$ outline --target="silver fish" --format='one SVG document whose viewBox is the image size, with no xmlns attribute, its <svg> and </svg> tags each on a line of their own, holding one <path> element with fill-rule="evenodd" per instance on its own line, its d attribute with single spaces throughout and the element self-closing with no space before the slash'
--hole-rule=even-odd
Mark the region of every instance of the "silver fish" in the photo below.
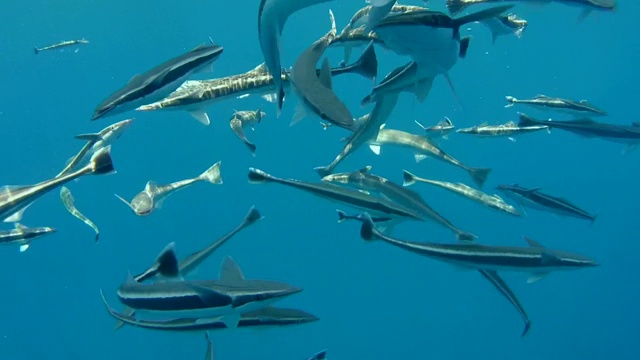
<svg viewBox="0 0 640 360">
<path fill-rule="evenodd" d="M 480 137 L 508 137 L 510 140 L 515 142 L 515 136 L 523 134 L 545 130 L 550 134 L 550 128 L 544 125 L 518 126 L 513 120 L 500 125 L 490 125 L 486 122 L 479 125 L 467 128 L 458 129 L 456 132 L 464 134 L 474 135 Z"/>
<path fill-rule="evenodd" d="M 236 135 L 249 149 L 252 155 L 255 157 L 256 145 L 249 141 L 244 133 L 244 128 L 250 128 L 253 130 L 255 125 L 261 122 L 264 117 L 266 117 L 266 113 L 260 109 L 253 111 L 235 111 L 229 122 L 230 127 Z"/>
<path fill-rule="evenodd" d="M 448 134 L 455 129 L 455 127 L 451 120 L 448 117 L 444 117 L 444 119 L 438 122 L 436 125 L 427 127 L 423 125 L 415 119 L 415 123 L 425 131 L 425 135 L 428 139 L 433 140 L 439 138 L 448 139 Z"/>
<path fill-rule="evenodd" d="M 220 171 L 221 162 L 220 160 L 200 175 L 194 178 L 179 181 L 166 185 L 159 185 L 152 181 L 147 182 L 144 190 L 138 194 L 129 202 L 117 194 L 114 195 L 131 208 L 136 215 L 141 216 L 145 216 L 150 214 L 154 210 L 162 207 L 163 201 L 170 195 L 181 189 L 189 186 L 198 181 L 205 181 L 214 184 L 223 184 Z"/>
<path fill-rule="evenodd" d="M 82 176 L 87 175 L 101 175 L 111 173 L 115 171 L 110 154 L 110 147 L 106 147 L 96 152 L 92 157 L 89 163 L 83 167 L 73 172 L 41 182 L 35 185 L 13 186 L 5 186 L 0 189 L 0 220 L 6 222 L 17 222 L 21 220 L 23 211 L 36 200 L 50 191 Z"/>
<path fill-rule="evenodd" d="M 408 186 L 412 185 L 416 182 L 421 182 L 437 186 L 445 189 L 488 207 L 500 211 L 517 216 L 521 216 L 520 212 L 513 206 L 507 203 L 497 195 L 489 195 L 476 189 L 472 188 L 465 184 L 461 183 L 453 183 L 428 179 L 419 177 L 403 169 L 403 185 Z"/>
<path fill-rule="evenodd" d="M 77 209 L 74 203 L 75 202 L 74 198 L 69 189 L 63 186 L 60 190 L 60 197 L 62 202 L 67 210 L 75 217 L 93 229 L 96 232 L 95 239 L 96 244 L 99 240 L 99 235 L 100 235 L 98 227 L 88 218 Z"/>
<path fill-rule="evenodd" d="M 49 227 L 38 227 L 30 228 L 16 222 L 15 225 L 15 229 L 9 230 L 0 230 L 0 245 L 19 245 L 20 252 L 24 252 L 29 248 L 32 241 L 45 235 L 56 232 L 56 230 Z"/>
<path fill-rule="evenodd" d="M 36 55 L 43 51 L 51 50 L 81 44 L 87 44 L 90 42 L 89 41 L 85 39 L 82 39 L 78 40 L 74 40 L 64 41 L 51 45 L 40 48 L 36 47 L 34 47 L 34 52 Z"/>
<path fill-rule="evenodd" d="M 545 95 L 538 95 L 530 99 L 521 100 L 511 96 L 506 96 L 507 105 L 505 107 L 511 107 L 517 104 L 526 105 L 541 111 L 545 111 L 566 114 L 579 117 L 582 116 L 606 116 L 607 112 L 592 105 L 586 100 L 575 101 L 567 99 L 550 97 Z"/>
</svg>

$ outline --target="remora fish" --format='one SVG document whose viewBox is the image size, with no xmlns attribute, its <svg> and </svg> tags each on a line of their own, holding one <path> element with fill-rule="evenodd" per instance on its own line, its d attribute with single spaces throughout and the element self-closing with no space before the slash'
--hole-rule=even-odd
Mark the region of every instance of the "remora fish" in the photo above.
<svg viewBox="0 0 640 360">
<path fill-rule="evenodd" d="M 408 186 L 412 185 L 416 182 L 421 182 L 437 186 L 445 189 L 488 207 L 517 216 L 521 216 L 520 212 L 513 206 L 507 203 L 497 195 L 490 195 L 461 183 L 453 183 L 428 179 L 419 177 L 403 169 L 403 186 Z"/>
<path fill-rule="evenodd" d="M 361 102 L 362 107 L 372 102 L 377 102 L 382 95 L 392 94 L 396 94 L 400 92 L 406 92 L 413 93 L 416 97 L 417 101 L 421 103 L 425 101 L 430 91 L 435 78 L 434 76 L 418 77 L 418 65 L 412 61 L 391 71 L 378 85 L 374 86 L 371 93 L 364 98 Z"/>
<path fill-rule="evenodd" d="M 34 185 L 14 186 L 5 186 L 0 189 L 0 220 L 6 222 L 16 222 L 21 220 L 24 210 L 31 204 L 40 197 L 54 189 L 67 183 L 84 175 L 99 175 L 111 173 L 115 171 L 110 154 L 110 147 L 106 147 L 95 153 L 88 164 L 77 170 L 68 174 L 50 179 Z"/>
<path fill-rule="evenodd" d="M 450 17 L 442 12 L 427 10 L 417 11 L 389 16 L 380 21 L 374 29 L 377 35 L 385 44 L 389 48 L 400 55 L 409 55 L 418 65 L 419 78 L 435 76 L 439 74 L 446 74 L 456 63 L 458 58 L 465 58 L 470 38 L 460 39 L 459 28 L 465 24 L 477 21 L 481 21 L 495 17 L 512 7 L 512 4 L 488 9 L 456 19 Z"/>
<path fill-rule="evenodd" d="M 505 96 L 508 103 L 505 107 L 511 107 L 516 104 L 521 104 L 529 106 L 538 110 L 569 114 L 573 116 L 606 116 L 607 112 L 596 107 L 590 104 L 585 100 L 575 101 L 567 99 L 550 97 L 545 95 L 538 95 L 531 99 L 521 100 L 511 96 Z"/>
<path fill-rule="evenodd" d="M 479 273 L 489 281 L 512 305 L 520 314 L 524 322 L 524 329 L 521 336 L 525 336 L 530 328 L 531 323 L 525 310 L 516 296 L 505 281 L 501 278 L 495 270 L 491 270 L 477 269 Z M 367 214 L 364 214 L 347 216 L 346 219 L 353 219 L 362 222 L 371 221 L 376 222 L 376 220 L 372 218 Z"/>
<path fill-rule="evenodd" d="M 609 141 L 620 143 L 627 144 L 626 152 L 632 149 L 640 142 L 640 122 L 635 122 L 630 125 L 617 125 L 597 122 L 591 119 L 581 119 L 566 121 L 544 120 L 536 120 L 524 114 L 519 114 L 520 119 L 519 126 L 538 126 L 542 125 L 563 130 L 574 133 L 581 136 L 589 138 L 598 138 Z"/>
<path fill-rule="evenodd" d="M 80 44 L 87 44 L 90 42 L 89 41 L 85 39 L 81 39 L 79 40 L 75 40 L 65 41 L 44 47 L 40 48 L 34 47 L 34 52 L 36 55 L 43 51 L 51 50 L 75 45 Z"/>
<path fill-rule="evenodd" d="M 144 190 L 138 194 L 129 202 L 117 194 L 115 196 L 130 207 L 136 215 L 142 216 L 149 215 L 153 210 L 161 208 L 164 200 L 170 195 L 181 189 L 189 186 L 198 181 L 205 181 L 214 184 L 223 184 L 220 172 L 221 161 L 219 161 L 195 178 L 178 181 L 167 185 L 159 185 L 152 181 L 147 182 Z"/>
<path fill-rule="evenodd" d="M 138 283 L 130 279 L 118 289 L 117 294 L 120 301 L 125 305 L 136 310 L 138 314 L 143 313 L 162 315 L 163 318 L 176 316 L 181 317 L 220 317 L 227 327 L 232 328 L 236 327 L 243 312 L 258 310 L 270 305 L 288 296 L 302 291 L 302 289 L 280 282 L 261 280 L 246 280 L 238 265 L 228 256 L 223 262 L 220 272 L 220 280 L 198 280 L 145 283 Z"/>
<path fill-rule="evenodd" d="M 528 24 L 526 20 L 520 18 L 515 14 L 510 14 L 506 15 L 501 15 L 480 22 L 488 27 L 492 35 L 492 43 L 495 43 L 499 36 L 514 35 L 518 38 L 522 38 L 521 37 Z"/>
<path fill-rule="evenodd" d="M 88 141 L 83 148 L 71 159 L 67 165 L 57 176 L 60 176 L 66 174 L 71 171 L 77 166 L 87 160 L 97 151 L 112 144 L 116 140 L 130 127 L 134 119 L 128 119 L 113 124 L 105 128 L 96 134 L 83 134 L 75 136 L 76 139 L 84 140 Z"/>
<path fill-rule="evenodd" d="M 418 163 L 429 156 L 433 157 L 467 171 L 475 183 L 481 188 L 492 169 L 486 168 L 475 168 L 467 166 L 449 155 L 432 143 L 428 141 L 425 137 L 408 133 L 403 131 L 381 128 L 379 132 L 376 140 L 370 144 L 370 148 L 376 155 L 380 155 L 380 147 L 383 145 L 394 145 L 410 149 L 415 151 L 415 158 Z"/>
<path fill-rule="evenodd" d="M 451 120 L 447 117 L 443 117 L 445 118 L 439 122 L 435 126 L 426 127 L 416 120 L 415 119 L 415 123 L 425 131 L 425 135 L 428 139 L 433 140 L 439 138 L 448 139 L 448 134 L 455 129 L 455 127 Z"/>
<path fill-rule="evenodd" d="M 30 246 L 32 240 L 57 231 L 55 229 L 48 227 L 38 227 L 30 228 L 16 222 L 15 225 L 15 229 L 9 230 L 0 230 L 0 245 L 19 245 L 20 252 L 26 251 Z"/>
<path fill-rule="evenodd" d="M 292 179 L 288 179 L 278 178 L 258 169 L 250 168 L 248 176 L 250 182 L 255 184 L 268 182 L 277 183 L 298 189 L 323 198 L 348 205 L 357 209 L 366 211 L 373 214 L 398 219 L 403 219 L 424 220 L 420 215 L 392 201 L 355 190 L 345 188 L 333 184 L 323 183 L 310 183 Z"/>
<path fill-rule="evenodd" d="M 500 246 L 492 246 L 466 243 L 448 244 L 441 244 L 426 242 L 411 242 L 393 238 L 381 233 L 370 219 L 365 219 L 361 228 L 361 237 L 366 240 L 381 240 L 395 246 L 411 252 L 455 265 L 476 269 L 500 271 L 501 270 L 527 272 L 533 274 L 528 278 L 529 283 L 537 281 L 552 271 L 572 270 L 598 266 L 597 262 L 587 257 L 566 252 L 548 249 L 531 239 L 524 237 L 530 247 Z"/>
<path fill-rule="evenodd" d="M 516 184 L 512 185 L 500 185 L 496 188 L 500 190 L 505 194 L 522 206 L 543 211 L 551 212 L 560 215 L 573 217 L 588 220 L 593 223 L 596 219 L 596 215 L 591 214 L 565 199 L 540 192 L 540 188 L 533 188 L 529 189 Z"/>
<path fill-rule="evenodd" d="M 387 179 L 370 173 L 371 165 L 364 168 L 350 173 L 333 174 L 326 176 L 322 179 L 324 181 L 349 185 L 365 191 L 374 191 L 401 205 L 406 208 L 411 209 L 425 218 L 430 219 L 453 232 L 458 240 L 470 241 L 474 240 L 477 236 L 459 229 L 432 208 L 424 201 L 420 195 L 413 191 L 398 185 L 392 182 Z"/>
<path fill-rule="evenodd" d="M 275 86 L 274 80 L 267 70 L 264 63 L 247 72 L 217 79 L 207 80 L 186 81 L 175 91 L 166 98 L 160 101 L 146 105 L 141 106 L 136 110 L 143 111 L 148 111 L 164 109 L 171 110 L 186 110 L 193 116 L 203 122 L 209 122 L 209 118 L 204 109 L 208 106 L 226 100 L 234 98 L 243 98 L 255 94 L 259 95 L 271 102 L 275 100 L 274 90 Z M 363 53 L 359 60 L 350 65 L 331 69 L 332 76 L 350 73 L 357 74 L 373 80 L 377 75 L 377 57 L 373 50 Z M 288 90 L 290 85 L 287 71 L 283 70 L 281 74 L 281 80 L 285 90 Z"/>
<path fill-rule="evenodd" d="M 613 11 L 616 7 L 616 0 L 519 0 L 520 3 L 542 4 L 554 2 L 561 3 L 567 5 L 579 7 L 583 9 L 579 17 L 579 21 L 587 17 L 592 10 Z M 500 3 L 508 1 L 517 1 L 515 0 L 447 0 L 446 5 L 449 11 L 452 15 L 456 15 L 464 10 L 468 7 L 475 4 L 479 4 Z"/>
<path fill-rule="evenodd" d="M 143 74 L 134 76 L 127 85 L 115 92 L 98 105 L 91 119 L 96 120 L 106 115 L 113 115 L 135 109 L 142 104 L 161 100 L 175 90 L 192 74 L 207 69 L 222 54 L 223 48 L 214 44 L 202 44 L 189 52 L 167 61 Z"/>
<path fill-rule="evenodd" d="M 95 239 L 96 244 L 99 240 L 99 230 L 97 226 L 88 218 L 79 211 L 74 204 L 75 200 L 69 189 L 63 186 L 60 190 L 60 197 L 62 202 L 69 213 L 93 229 L 96 232 Z"/>
<path fill-rule="evenodd" d="M 274 76 L 273 80 L 275 85 L 277 102 L 277 116 L 279 117 L 281 112 L 284 96 L 284 92 L 281 78 L 279 76 L 282 68 L 280 60 L 281 47 L 280 44 L 280 38 L 285 24 L 289 16 L 300 10 L 314 5 L 331 1 L 332 0 L 261 0 L 258 13 L 258 32 L 259 40 L 265 63 L 269 73 Z"/>
<path fill-rule="evenodd" d="M 247 138 L 245 134 L 243 129 L 248 127 L 253 130 L 255 125 L 261 122 L 262 118 L 266 117 L 266 113 L 260 109 L 253 111 L 235 111 L 229 122 L 230 127 L 236 135 L 249 149 L 252 155 L 255 157 L 256 145 L 250 142 Z"/>
<path fill-rule="evenodd" d="M 397 103 L 398 98 L 398 94 L 391 94 L 379 99 L 372 111 L 362 119 L 358 121 L 359 126 L 352 136 L 348 140 L 342 151 L 336 157 L 328 166 L 316 167 L 315 169 L 321 177 L 331 174 L 336 166 L 354 152 L 361 146 L 375 140 L 377 137 L 381 125 L 385 123 L 391 114 Z"/>
<path fill-rule="evenodd" d="M 543 130 L 550 132 L 549 127 L 544 125 L 520 126 L 516 125 L 512 120 L 506 123 L 499 125 L 489 125 L 486 122 L 473 127 L 458 129 L 456 132 L 464 134 L 468 134 L 483 137 L 502 137 L 506 136 L 510 140 L 515 142 L 514 136 L 538 131 Z"/>
<path fill-rule="evenodd" d="M 200 318 L 176 318 L 165 320 L 144 320 L 138 319 L 133 316 L 118 312 L 109 305 L 101 291 L 102 298 L 109 314 L 117 320 L 129 325 L 142 328 L 155 330 L 182 331 L 222 330 L 230 328 L 222 321 L 220 317 Z M 294 309 L 278 308 L 268 306 L 257 310 L 246 312 L 241 315 L 236 328 L 256 328 L 295 325 L 317 321 L 319 318 L 300 310 Z"/>
<path fill-rule="evenodd" d="M 333 39 L 336 35 L 335 17 L 330 10 L 331 30 L 321 38 L 315 42 L 299 56 L 291 71 L 290 80 L 299 99 L 299 104 L 293 119 L 292 124 L 296 123 L 306 116 L 306 108 L 321 118 L 348 130 L 356 131 L 356 124 L 348 108 L 336 95 L 332 90 L 332 83 L 328 59 L 325 57 L 319 76 L 315 71 L 316 65 Z"/>
</svg>

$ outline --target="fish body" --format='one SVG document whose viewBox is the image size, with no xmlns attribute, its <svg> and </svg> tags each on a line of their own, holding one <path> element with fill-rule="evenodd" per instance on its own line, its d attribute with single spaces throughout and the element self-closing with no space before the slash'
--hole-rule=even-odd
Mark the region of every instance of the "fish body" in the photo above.
<svg viewBox="0 0 640 360">
<path fill-rule="evenodd" d="M 379 99 L 375 105 L 371 113 L 365 116 L 365 118 L 358 121 L 358 128 L 348 140 L 343 149 L 329 165 L 315 168 L 315 169 L 321 177 L 326 176 L 332 173 L 336 166 L 363 145 L 375 140 L 377 138 L 380 127 L 385 123 L 391 114 L 397 103 L 398 98 L 398 94 L 391 94 Z"/>
<path fill-rule="evenodd" d="M 502 198 L 497 195 L 489 195 L 481 191 L 462 183 L 453 183 L 428 179 L 419 177 L 405 170 L 403 172 L 403 186 L 409 186 L 417 182 L 425 183 L 437 186 L 481 204 L 490 208 L 516 216 L 521 216 L 521 213 L 513 206 L 505 202 Z"/>
<path fill-rule="evenodd" d="M 606 116 L 607 112 L 592 105 L 585 100 L 576 101 L 567 99 L 550 97 L 545 95 L 538 95 L 531 99 L 520 99 L 510 96 L 506 96 L 507 103 L 506 107 L 510 107 L 519 104 L 526 105 L 541 111 L 552 112 L 566 114 L 578 117 L 585 116 Z"/>
<path fill-rule="evenodd" d="M 274 85 L 276 92 L 277 113 L 279 118 L 282 107 L 285 93 L 283 87 L 281 78 L 277 76 L 281 73 L 282 69 L 280 57 L 281 49 L 280 38 L 285 24 L 288 18 L 296 12 L 308 7 L 318 4 L 327 2 L 332 0 L 261 0 L 259 5 L 258 18 L 258 32 L 259 40 L 265 63 L 269 73 L 273 76 Z"/>
<path fill-rule="evenodd" d="M 36 47 L 34 47 L 34 52 L 36 55 L 43 51 L 51 50 L 61 48 L 67 47 L 80 44 L 87 44 L 90 42 L 89 41 L 85 39 L 82 39 L 78 40 L 74 40 L 64 41 L 54 44 L 40 48 Z"/>
<path fill-rule="evenodd" d="M 473 234 L 461 230 L 456 227 L 449 221 L 437 212 L 426 203 L 419 194 L 392 182 L 385 178 L 370 173 L 371 166 L 349 173 L 334 174 L 323 177 L 323 181 L 349 185 L 365 191 L 374 191 L 399 204 L 420 214 L 426 219 L 430 219 L 453 232 L 459 240 L 471 241 L 477 237 Z"/>
<path fill-rule="evenodd" d="M 223 51 L 223 48 L 214 44 L 203 44 L 188 52 L 172 59 L 140 75 L 134 76 L 127 85 L 112 94 L 98 105 L 91 119 L 96 120 L 107 115 L 113 115 L 135 109 L 141 105 L 163 99 L 175 90 L 191 75 L 211 67 L 212 63 L 219 58 Z"/>
<path fill-rule="evenodd" d="M 498 37 L 503 36 L 515 35 L 517 38 L 521 38 L 523 33 L 529 23 L 524 19 L 520 18 L 515 14 L 509 14 L 507 15 L 500 15 L 493 18 L 490 18 L 483 21 L 481 23 L 488 27 L 492 35 L 492 42 L 495 43 Z"/>
<path fill-rule="evenodd" d="M 507 122 L 507 123 L 499 125 L 490 125 L 487 123 L 472 127 L 459 129 L 455 132 L 482 137 L 508 137 L 512 139 L 515 136 L 523 134 L 545 130 L 549 131 L 549 127 L 544 125 L 519 126 L 512 121 Z"/>
<path fill-rule="evenodd" d="M 110 154 L 110 147 L 102 149 L 94 154 L 88 164 L 81 168 L 73 172 L 41 182 L 35 185 L 13 186 L 5 186 L 0 189 L 0 220 L 6 222 L 16 222 L 21 220 L 22 214 L 26 208 L 36 200 L 50 191 L 82 176 L 91 174 L 95 175 L 99 175 L 111 173 L 115 171 Z"/>
<path fill-rule="evenodd" d="M 540 192 L 540 188 L 526 188 L 516 185 L 499 185 L 497 188 L 507 196 L 511 198 L 522 206 L 530 208 L 553 213 L 558 215 L 567 216 L 588 220 L 592 222 L 596 221 L 596 215 L 591 214 L 565 199 Z"/>
<path fill-rule="evenodd" d="M 348 205 L 354 208 L 368 212 L 377 216 L 386 217 L 392 217 L 395 219 L 410 219 L 422 221 L 423 219 L 420 215 L 392 201 L 355 190 L 328 183 L 310 183 L 292 179 L 278 178 L 259 169 L 249 168 L 249 181 L 256 184 L 268 182 L 281 184 L 336 202 Z"/>
<path fill-rule="evenodd" d="M 30 228 L 16 222 L 15 225 L 15 229 L 7 230 L 0 230 L 0 245 L 19 245 L 20 252 L 24 252 L 29 248 L 32 241 L 45 235 L 56 232 L 55 229 L 48 227 L 36 227 Z"/>
<path fill-rule="evenodd" d="M 75 217 L 93 229 L 95 233 L 95 242 L 97 243 L 99 240 L 99 235 L 100 235 L 98 227 L 88 218 L 77 209 L 75 205 L 75 200 L 71 192 L 68 188 L 63 186 L 60 190 L 60 197 L 63 204 L 68 211 Z"/>
<path fill-rule="evenodd" d="M 567 5 L 581 8 L 582 12 L 579 19 L 584 19 L 592 10 L 609 11 L 613 11 L 616 7 L 616 0 L 519 0 L 518 2 L 525 4 L 527 3 L 534 4 L 545 4 L 555 2 Z M 454 15 L 458 14 L 468 8 L 469 6 L 477 4 L 485 4 L 510 2 L 514 2 L 517 0 L 446 0 L 446 5 L 450 14 Z"/>
<path fill-rule="evenodd" d="M 375 154 L 380 154 L 380 147 L 386 145 L 392 145 L 409 149 L 414 151 L 416 161 L 418 162 L 423 160 L 429 156 L 467 171 L 477 185 L 482 187 L 491 169 L 485 168 L 472 168 L 462 163 L 442 150 L 423 136 L 408 133 L 403 131 L 383 128 L 379 131 L 377 139 L 369 145 L 371 149 Z"/>
<path fill-rule="evenodd" d="M 165 185 L 159 185 L 153 181 L 147 182 L 144 190 L 139 193 L 129 202 L 116 194 L 116 197 L 122 201 L 130 207 L 137 216 L 145 216 L 151 214 L 153 210 L 161 208 L 165 199 L 172 194 L 193 184 L 200 181 L 204 181 L 218 185 L 223 183 L 220 170 L 221 162 L 219 161 L 197 177 L 179 181 Z"/>
<path fill-rule="evenodd" d="M 256 145 L 249 141 L 246 136 L 244 132 L 244 128 L 250 128 L 253 130 L 256 125 L 261 122 L 261 120 L 267 115 L 260 109 L 253 111 L 236 111 L 231 118 L 229 122 L 230 127 L 236 135 L 249 149 L 252 155 L 255 157 Z"/>
</svg>

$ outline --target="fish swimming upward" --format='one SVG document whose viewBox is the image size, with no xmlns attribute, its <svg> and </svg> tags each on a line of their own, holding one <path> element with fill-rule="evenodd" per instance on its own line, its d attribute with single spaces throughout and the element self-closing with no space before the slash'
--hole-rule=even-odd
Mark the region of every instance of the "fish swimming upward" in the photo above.
<svg viewBox="0 0 640 360">
<path fill-rule="evenodd" d="M 164 201 L 167 197 L 175 192 L 191 185 L 196 182 L 203 181 L 213 184 L 223 184 L 220 172 L 221 161 L 219 161 L 197 177 L 190 179 L 183 180 L 166 185 L 159 185 L 152 181 L 147 182 L 144 190 L 136 195 L 130 202 L 116 194 L 114 195 L 131 208 L 136 215 L 141 216 L 145 216 L 151 214 L 153 210 L 161 208 Z"/>
</svg>

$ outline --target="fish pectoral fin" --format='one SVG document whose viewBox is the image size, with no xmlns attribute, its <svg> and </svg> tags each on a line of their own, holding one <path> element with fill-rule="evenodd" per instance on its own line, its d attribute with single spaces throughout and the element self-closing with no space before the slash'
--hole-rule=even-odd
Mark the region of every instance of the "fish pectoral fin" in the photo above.
<svg viewBox="0 0 640 360">
<path fill-rule="evenodd" d="M 199 110 L 190 111 L 190 114 L 197 120 L 204 125 L 207 126 L 210 124 L 210 120 L 207 114 L 203 109 L 199 109 Z"/>
<path fill-rule="evenodd" d="M 527 283 L 529 284 L 534 283 L 540 280 L 545 277 L 549 273 L 534 273 L 527 279 Z"/>
<path fill-rule="evenodd" d="M 302 101 L 303 100 L 300 100 L 295 110 L 295 112 L 291 122 L 290 126 L 294 126 L 307 116 L 307 111 Z"/>
<path fill-rule="evenodd" d="M 429 156 L 422 154 L 415 153 L 414 156 L 416 163 L 418 163 L 424 160 Z"/>
<path fill-rule="evenodd" d="M 161 198 L 157 201 L 154 202 L 154 208 L 157 209 L 162 209 L 164 200 L 166 198 L 162 197 L 164 198 Z"/>
<path fill-rule="evenodd" d="M 370 144 L 369 147 L 372 152 L 377 155 L 380 155 L 381 149 L 380 145 L 376 144 Z"/>
<path fill-rule="evenodd" d="M 189 282 L 185 282 L 189 288 L 191 288 L 206 305 L 212 307 L 223 307 L 232 305 L 233 300 L 230 296 L 221 293 L 210 288 L 203 287 Z"/>
<path fill-rule="evenodd" d="M 231 314 L 224 315 L 221 320 L 225 325 L 228 329 L 236 329 L 240 320 L 241 314 L 237 313 L 229 313 Z"/>
<path fill-rule="evenodd" d="M 24 252 L 29 249 L 30 245 L 31 244 L 28 243 L 21 245 L 19 249 L 20 252 Z"/>
<path fill-rule="evenodd" d="M 94 143 L 102 139 L 102 137 L 100 134 L 94 133 L 88 133 L 86 134 L 80 134 L 75 136 L 74 138 L 79 140 L 83 140 Z"/>
<path fill-rule="evenodd" d="M 31 204 L 30 204 L 26 206 L 13 214 L 4 220 L 3 222 L 18 222 L 22 220 L 23 215 L 25 211 Z"/>
<path fill-rule="evenodd" d="M 321 70 L 319 76 L 319 80 L 321 84 L 325 87 L 330 90 L 332 89 L 332 84 L 331 71 L 329 62 L 328 58 L 325 57 L 322 64 Z"/>
</svg>

